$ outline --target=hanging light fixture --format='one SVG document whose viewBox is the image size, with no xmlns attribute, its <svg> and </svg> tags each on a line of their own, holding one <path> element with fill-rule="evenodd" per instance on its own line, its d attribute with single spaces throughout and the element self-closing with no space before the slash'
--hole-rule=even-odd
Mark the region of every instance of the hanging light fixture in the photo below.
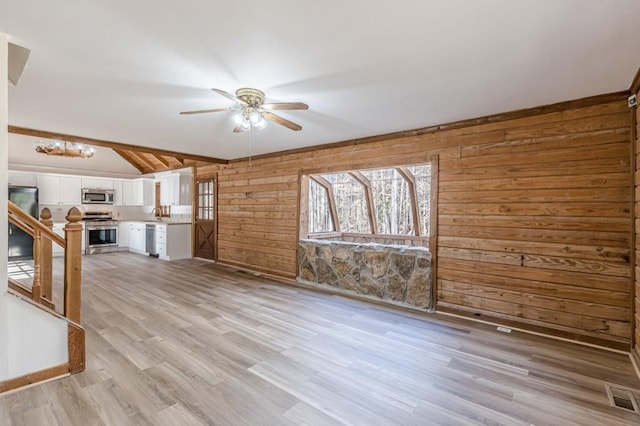
<svg viewBox="0 0 640 426">
<path fill-rule="evenodd" d="M 55 141 L 48 144 L 42 142 L 38 142 L 33 146 L 36 152 L 48 155 L 82 158 L 91 158 L 96 152 L 95 148 L 79 143 L 73 143 L 65 141 Z"/>
</svg>

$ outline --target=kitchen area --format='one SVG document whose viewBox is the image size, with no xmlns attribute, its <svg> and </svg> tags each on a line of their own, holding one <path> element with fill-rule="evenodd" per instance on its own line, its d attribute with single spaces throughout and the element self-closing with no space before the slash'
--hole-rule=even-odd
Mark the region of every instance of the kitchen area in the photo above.
<svg viewBox="0 0 640 426">
<path fill-rule="evenodd" d="M 82 212 L 83 217 L 82 254 L 95 255 L 118 251 L 126 251 L 141 255 L 151 256 L 167 261 L 190 258 L 192 247 L 191 217 L 192 213 L 192 168 L 187 168 L 129 179 L 9 170 L 8 175 L 10 194 L 15 193 L 14 199 L 28 207 L 32 215 L 46 207 L 52 212 L 53 231 L 64 237 L 65 214 L 74 206 Z M 10 248 L 10 259 L 28 258 L 32 254 L 27 244 L 10 230 L 9 242 Z M 54 243 L 53 256 L 64 256 L 63 250 Z"/>
</svg>

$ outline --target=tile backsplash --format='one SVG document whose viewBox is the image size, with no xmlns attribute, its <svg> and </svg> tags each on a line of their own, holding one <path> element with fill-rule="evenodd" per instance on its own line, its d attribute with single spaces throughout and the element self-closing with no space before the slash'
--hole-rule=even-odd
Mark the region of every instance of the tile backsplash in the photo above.
<svg viewBox="0 0 640 426">
<path fill-rule="evenodd" d="M 112 213 L 113 218 L 117 220 L 149 220 L 153 219 L 152 210 L 154 206 L 127 206 L 97 205 L 84 204 L 76 207 L 83 213 L 88 211 L 95 212 L 104 211 Z M 56 204 L 52 205 L 42 204 L 39 207 L 40 211 L 45 207 L 49 208 L 52 214 L 52 218 L 54 222 L 66 222 L 65 218 L 69 210 L 75 206 L 69 205 L 62 205 Z M 191 206 L 171 206 L 171 217 L 167 220 L 187 221 L 191 221 Z"/>
</svg>

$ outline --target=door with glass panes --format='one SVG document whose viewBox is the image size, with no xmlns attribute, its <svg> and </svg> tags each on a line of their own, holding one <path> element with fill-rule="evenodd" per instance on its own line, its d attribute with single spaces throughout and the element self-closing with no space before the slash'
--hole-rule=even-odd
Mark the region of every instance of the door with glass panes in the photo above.
<svg viewBox="0 0 640 426">
<path fill-rule="evenodd" d="M 196 198 L 195 237 L 195 253 L 196 257 L 213 260 L 216 260 L 216 198 L 215 177 L 209 177 L 207 178 L 198 178 L 196 181 L 196 189 L 197 193 Z"/>
</svg>

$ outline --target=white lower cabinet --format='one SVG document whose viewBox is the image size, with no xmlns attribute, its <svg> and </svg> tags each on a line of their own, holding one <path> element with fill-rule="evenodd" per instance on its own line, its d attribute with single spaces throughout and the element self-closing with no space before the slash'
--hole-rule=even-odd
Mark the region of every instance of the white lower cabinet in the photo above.
<svg viewBox="0 0 640 426">
<path fill-rule="evenodd" d="M 129 222 L 129 228 L 128 243 L 129 251 L 141 254 L 146 254 L 146 231 L 144 222 Z"/>
<path fill-rule="evenodd" d="M 185 224 L 166 224 L 156 225 L 156 250 L 160 259 L 167 260 L 175 260 L 191 258 L 191 225 L 187 223 Z"/>
<path fill-rule="evenodd" d="M 130 225 L 129 222 L 122 222 L 118 224 L 118 247 L 121 248 L 128 248 L 129 246 L 129 229 Z"/>
<path fill-rule="evenodd" d="M 191 258 L 191 223 L 173 223 L 149 222 L 155 225 L 155 246 L 159 259 L 166 260 L 174 260 Z M 130 252 L 141 254 L 147 254 L 146 249 L 146 222 L 123 222 L 119 224 L 119 247 L 127 247 Z M 126 227 L 127 236 L 123 230 Z"/>
</svg>

